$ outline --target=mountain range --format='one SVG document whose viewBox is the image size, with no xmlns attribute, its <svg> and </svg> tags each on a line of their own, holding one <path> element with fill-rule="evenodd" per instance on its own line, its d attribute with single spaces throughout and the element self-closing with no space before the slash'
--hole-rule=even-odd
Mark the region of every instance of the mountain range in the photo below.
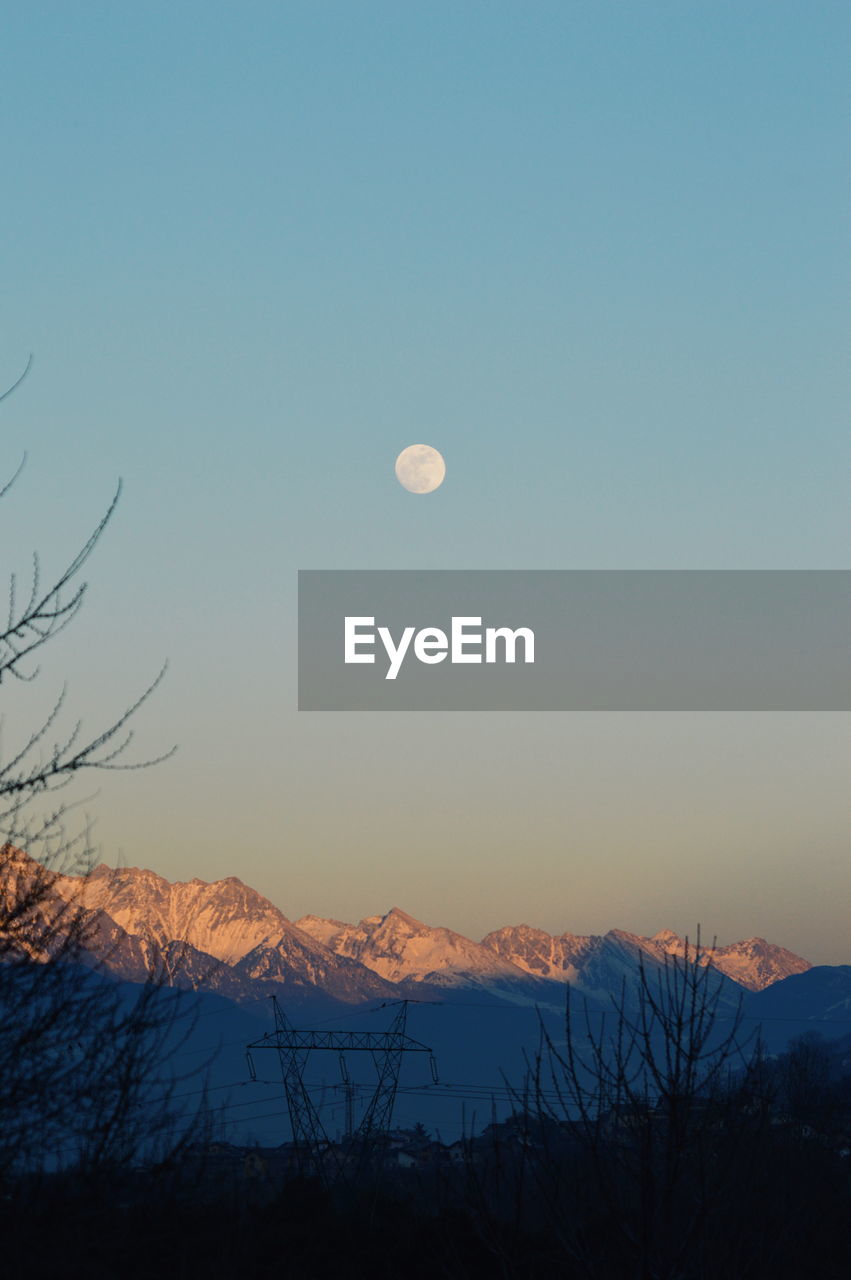
<svg viewBox="0 0 851 1280">
<path fill-rule="evenodd" d="M 86 876 L 55 875 L 50 888 L 55 899 L 86 914 L 90 951 L 116 976 L 135 982 L 157 968 L 175 985 L 213 991 L 245 1005 L 274 993 L 293 1006 L 325 1001 L 346 1005 L 401 997 L 446 999 L 470 990 L 491 1001 L 563 1007 L 565 982 L 592 1002 L 603 1002 L 637 977 L 639 965 L 652 972 L 662 970 L 668 957 L 693 953 L 686 940 L 667 929 L 648 937 L 614 929 L 603 935 L 550 934 L 524 924 L 502 927 L 475 941 L 447 928 L 427 925 L 397 907 L 354 924 L 307 914 L 293 923 L 272 902 L 237 878 L 172 883 L 150 870 L 132 867 L 113 869 L 101 864 Z M 761 938 L 752 938 L 704 953 L 731 1002 L 744 991 L 757 992 L 812 967 L 807 960 Z"/>
</svg>

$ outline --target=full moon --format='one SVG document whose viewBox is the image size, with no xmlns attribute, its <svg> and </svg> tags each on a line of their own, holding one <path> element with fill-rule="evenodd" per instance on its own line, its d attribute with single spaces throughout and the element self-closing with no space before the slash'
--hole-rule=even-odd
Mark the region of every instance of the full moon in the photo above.
<svg viewBox="0 0 851 1280">
<path fill-rule="evenodd" d="M 439 451 L 425 444 L 414 444 L 404 449 L 397 457 L 395 465 L 395 474 L 401 485 L 411 493 L 420 494 L 431 493 L 441 485 L 445 477 L 446 469 L 444 460 Z"/>
</svg>

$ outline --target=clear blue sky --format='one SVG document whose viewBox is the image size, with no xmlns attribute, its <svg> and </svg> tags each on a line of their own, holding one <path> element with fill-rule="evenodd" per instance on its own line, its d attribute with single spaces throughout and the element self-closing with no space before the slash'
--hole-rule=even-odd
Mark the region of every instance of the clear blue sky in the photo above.
<svg viewBox="0 0 851 1280">
<path fill-rule="evenodd" d="M 4 5 L 0 54 L 3 286 L 0 302 L 0 379 L 11 382 L 32 349 L 37 359 L 26 385 L 2 407 L 0 461 L 8 471 L 27 448 L 27 472 L 0 508 L 1 567 L 23 569 L 34 546 L 54 568 L 95 522 L 120 474 L 128 487 L 117 518 L 91 566 L 92 597 L 82 618 L 46 655 L 42 678 L 11 711 L 26 718 L 69 676 L 72 706 L 94 727 L 171 657 L 169 680 L 139 722 L 143 746 L 181 745 L 178 758 L 154 772 L 108 779 L 92 807 L 105 853 L 182 878 L 241 874 L 293 916 L 309 911 L 351 918 L 398 905 L 471 934 L 520 919 L 553 930 L 704 928 L 725 940 L 760 932 L 815 959 L 847 960 L 849 717 L 299 716 L 294 709 L 294 592 L 298 567 L 848 567 L 850 451 L 848 424 L 849 7 L 840 3 L 245 3 L 48 4 Z M 397 451 L 423 439 L 446 455 L 447 483 L 428 499 L 407 495 L 392 478 Z"/>
</svg>

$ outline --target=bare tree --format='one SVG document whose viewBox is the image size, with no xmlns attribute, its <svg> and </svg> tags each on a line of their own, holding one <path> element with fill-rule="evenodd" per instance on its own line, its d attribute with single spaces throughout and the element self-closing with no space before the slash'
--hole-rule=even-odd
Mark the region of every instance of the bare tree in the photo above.
<svg viewBox="0 0 851 1280">
<path fill-rule="evenodd" d="M 741 1002 L 731 1013 L 724 1001 L 724 988 L 698 939 L 697 945 L 687 946 L 683 957 L 669 956 L 661 970 L 651 973 L 640 956 L 636 991 L 623 987 L 611 1015 L 593 1015 L 587 1008 L 578 1024 L 568 991 L 563 1048 L 544 1033 L 544 1054 L 536 1064 L 535 1097 L 545 1100 L 539 1111 L 559 1123 L 584 1157 L 583 1168 L 591 1171 L 594 1200 L 606 1209 L 613 1243 L 619 1244 L 624 1257 L 641 1257 L 648 1275 L 677 1276 L 689 1254 L 702 1246 L 708 1203 L 721 1193 L 728 1161 L 718 1161 L 716 1137 L 724 1124 L 730 1079 L 747 1067 L 752 1046 L 743 1032 Z M 546 1073 L 549 1090 L 539 1088 Z M 549 1189 L 558 1198 L 559 1187 Z"/>
<path fill-rule="evenodd" d="M 515 1274 L 496 1246 L 506 1223 L 548 1241 L 566 1275 L 606 1280 L 610 1277 L 663 1280 L 751 1274 L 754 1247 L 765 1250 L 754 1224 L 760 1213 L 772 1220 L 773 1204 L 756 1193 L 771 1133 L 772 1103 L 759 1037 L 745 1033 L 741 1001 L 731 1000 L 731 987 L 712 965 L 712 950 L 702 946 L 698 943 L 650 968 L 638 953 L 635 981 L 624 984 L 608 1012 L 575 997 L 568 986 L 562 1032 L 555 1035 L 541 1018 L 540 1043 L 521 1089 L 514 1089 L 515 1114 L 467 1164 L 467 1200 L 506 1275 Z"/>
<path fill-rule="evenodd" d="M 133 718 L 161 681 L 165 669 L 107 725 L 87 734 L 80 719 L 65 725 L 65 689 L 60 693 L 48 715 L 0 758 L 0 1177 L 15 1170 L 52 1167 L 75 1162 L 94 1169 L 129 1157 L 130 1151 L 150 1150 L 173 1126 L 172 1098 L 179 1079 L 173 1058 L 190 1026 L 183 997 L 163 990 L 165 974 L 152 971 L 146 984 L 133 992 L 111 980 L 97 959 L 104 956 L 103 914 L 86 906 L 82 890 L 95 856 L 87 822 L 74 832 L 68 823 L 76 803 L 66 789 L 83 770 L 143 769 L 157 760 L 129 758 Z M 37 553 L 33 555 L 25 591 L 15 570 L 10 572 L 6 618 L 0 629 L 0 690 L 11 681 L 33 682 L 38 676 L 37 654 L 78 617 L 88 587 L 81 574 L 114 514 L 121 490 L 120 483 L 104 514 L 85 543 L 60 572 L 46 583 Z M 23 463 L 0 491 L 1 498 L 21 474 Z M 1 400 L 21 385 L 31 362 Z"/>
</svg>

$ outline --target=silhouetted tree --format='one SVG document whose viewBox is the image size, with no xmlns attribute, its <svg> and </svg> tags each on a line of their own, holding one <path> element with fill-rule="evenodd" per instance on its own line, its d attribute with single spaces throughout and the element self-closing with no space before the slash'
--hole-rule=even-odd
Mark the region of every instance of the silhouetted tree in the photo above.
<svg viewBox="0 0 851 1280">
<path fill-rule="evenodd" d="M 125 754 L 134 734 L 128 723 L 162 678 L 163 672 L 107 726 L 86 736 L 79 720 L 63 730 L 64 690 L 45 719 L 0 757 L 0 1177 L 16 1170 L 52 1167 L 74 1162 L 92 1169 L 128 1159 L 131 1152 L 152 1147 L 172 1126 L 173 1060 L 187 1012 L 178 993 L 164 993 L 162 974 L 152 973 L 147 984 L 133 994 L 109 978 L 96 960 L 104 949 L 100 914 L 83 906 L 82 887 L 94 856 L 87 825 L 72 833 L 67 824 L 74 803 L 61 794 L 81 771 L 142 767 L 155 761 L 132 761 Z M 120 493 L 120 483 L 106 512 L 78 553 L 46 585 L 36 553 L 23 593 L 16 572 L 10 571 L 7 616 L 0 628 L 0 690 L 11 681 L 31 682 L 38 676 L 37 653 L 77 617 L 87 589 L 80 575 L 113 515 Z M 0 492 L 1 498 L 20 475 L 23 463 Z M 1 398 L 19 386 L 31 363 Z"/>
<path fill-rule="evenodd" d="M 624 985 L 610 1012 L 579 1004 L 568 987 L 563 1034 L 555 1038 L 541 1022 L 541 1042 L 510 1121 L 468 1153 L 466 1191 L 481 1240 L 505 1275 L 526 1274 L 508 1261 L 517 1233 L 532 1233 L 543 1256 L 558 1262 L 561 1274 L 595 1280 L 703 1280 L 718 1276 L 845 1275 L 847 1264 L 847 1171 L 843 1149 L 849 1091 L 829 1075 L 838 1058 L 816 1037 L 800 1039 L 778 1060 L 769 1060 L 757 1035 L 744 1033 L 741 1000 L 737 1004 L 698 938 L 697 945 L 651 969 L 638 955 L 636 983 Z"/>
</svg>

